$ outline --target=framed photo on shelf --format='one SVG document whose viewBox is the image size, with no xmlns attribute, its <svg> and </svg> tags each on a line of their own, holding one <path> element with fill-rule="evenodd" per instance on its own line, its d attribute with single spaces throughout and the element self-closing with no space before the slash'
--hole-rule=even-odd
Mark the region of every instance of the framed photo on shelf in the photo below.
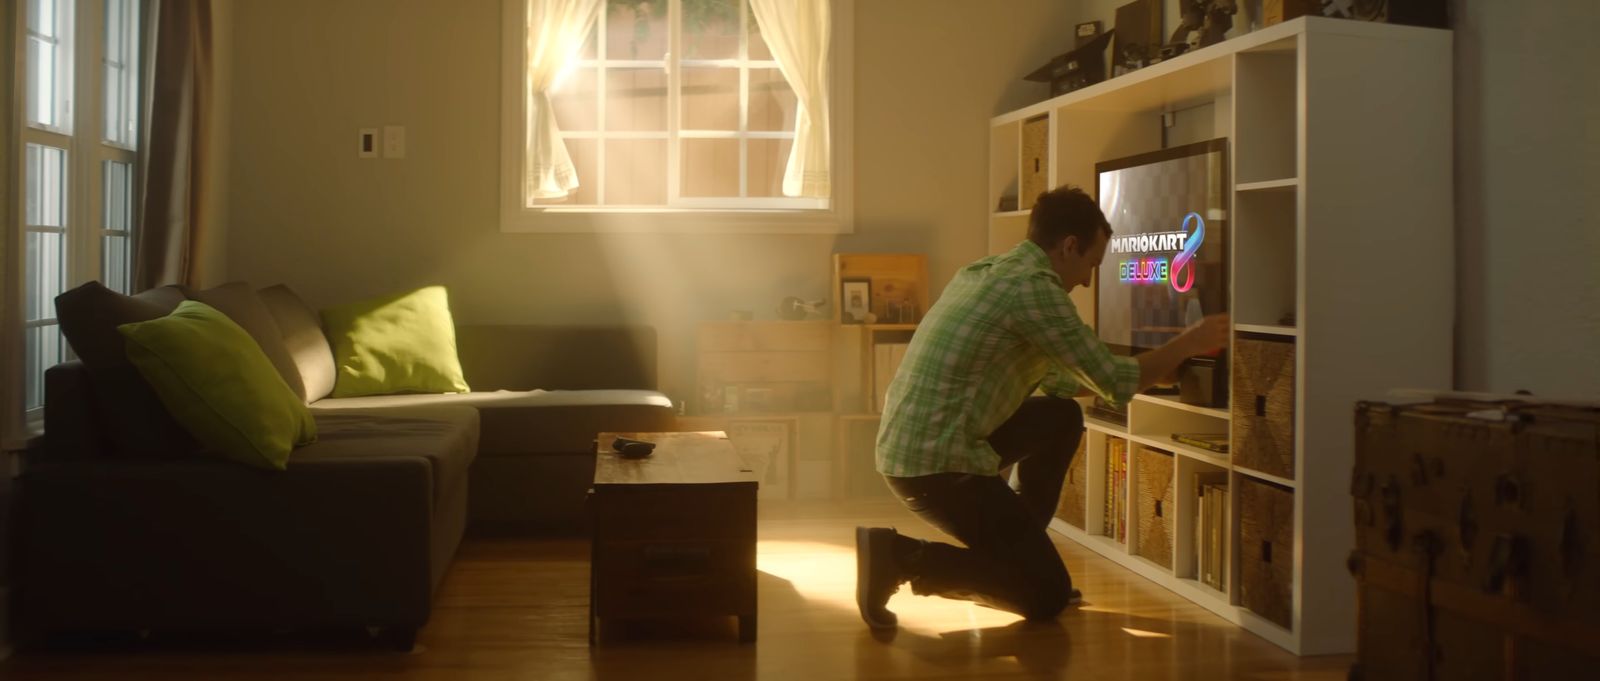
<svg viewBox="0 0 1600 681">
<path fill-rule="evenodd" d="M 844 324 L 863 324 L 872 323 L 871 278 L 859 277 L 861 278 L 845 278 L 841 280 L 840 302 L 840 321 Z"/>
</svg>

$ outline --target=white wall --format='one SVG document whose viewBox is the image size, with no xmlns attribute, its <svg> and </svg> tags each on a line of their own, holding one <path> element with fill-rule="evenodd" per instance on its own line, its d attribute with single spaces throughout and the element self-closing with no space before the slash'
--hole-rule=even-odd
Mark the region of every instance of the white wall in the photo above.
<svg viewBox="0 0 1600 681">
<path fill-rule="evenodd" d="M 1594 70 L 1600 59 L 1600 4 L 1591 0 L 1544 0 L 1518 3 L 1456 0 L 1456 46 L 1458 273 L 1458 386 L 1464 389 L 1497 391 L 1530 390 L 1540 395 L 1600 397 L 1600 201 L 1600 79 Z"/>
<path fill-rule="evenodd" d="M 342 302 L 431 282 L 448 285 L 457 317 L 468 322 L 634 322 L 654 325 L 661 337 L 663 383 L 670 393 L 688 394 L 694 323 L 745 308 L 768 320 L 786 295 L 827 298 L 834 251 L 925 251 L 937 285 L 985 249 L 988 117 L 1044 98 L 1043 86 L 1019 78 L 1071 44 L 1071 7 L 1057 0 L 861 0 L 855 11 L 855 234 L 840 236 L 503 234 L 496 214 L 499 131 L 500 0 L 275 0 L 234 4 L 228 276 L 262 285 L 286 281 L 317 306 Z M 354 146 L 359 127 L 407 125 L 409 154 L 405 160 L 357 159 Z"/>
</svg>

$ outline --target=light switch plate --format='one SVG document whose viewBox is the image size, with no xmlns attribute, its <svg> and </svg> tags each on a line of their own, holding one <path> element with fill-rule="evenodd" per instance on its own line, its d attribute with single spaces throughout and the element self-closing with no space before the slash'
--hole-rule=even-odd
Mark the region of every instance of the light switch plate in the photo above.
<svg viewBox="0 0 1600 681">
<path fill-rule="evenodd" d="M 376 158 L 378 155 L 378 128 L 362 128 L 359 130 L 358 151 L 358 158 Z"/>
<path fill-rule="evenodd" d="M 404 159 L 406 152 L 406 136 L 405 127 L 392 125 L 383 127 L 383 157 L 390 159 Z"/>
</svg>

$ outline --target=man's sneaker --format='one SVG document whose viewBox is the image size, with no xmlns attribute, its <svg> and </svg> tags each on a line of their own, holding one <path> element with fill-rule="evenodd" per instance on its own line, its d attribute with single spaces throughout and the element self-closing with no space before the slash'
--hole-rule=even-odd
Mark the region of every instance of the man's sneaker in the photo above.
<svg viewBox="0 0 1600 681">
<path fill-rule="evenodd" d="M 856 527 L 857 583 L 856 599 L 861 616 L 870 627 L 877 629 L 893 628 L 897 626 L 897 618 L 894 613 L 886 609 L 886 605 L 892 595 L 897 591 L 901 581 L 894 554 L 894 547 L 897 534 L 893 529 Z"/>
</svg>

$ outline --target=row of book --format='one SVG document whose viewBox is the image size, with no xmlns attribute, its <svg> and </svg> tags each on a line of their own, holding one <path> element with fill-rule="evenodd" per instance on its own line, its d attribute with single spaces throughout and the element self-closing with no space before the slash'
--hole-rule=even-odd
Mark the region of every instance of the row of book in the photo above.
<svg viewBox="0 0 1600 681">
<path fill-rule="evenodd" d="M 1103 534 L 1123 543 L 1127 542 L 1126 533 L 1129 442 L 1123 439 L 1114 437 L 1107 437 L 1106 488 Z"/>
<path fill-rule="evenodd" d="M 908 343 L 879 343 L 873 345 L 874 356 L 873 360 L 874 374 L 874 413 L 882 413 L 885 407 L 888 388 L 893 379 L 909 345 Z"/>
<path fill-rule="evenodd" d="M 1219 591 L 1225 591 L 1227 564 L 1226 547 L 1228 502 L 1227 497 L 1228 487 L 1226 473 L 1196 473 L 1197 497 L 1197 511 L 1195 526 L 1196 573 L 1199 581 Z"/>
</svg>

